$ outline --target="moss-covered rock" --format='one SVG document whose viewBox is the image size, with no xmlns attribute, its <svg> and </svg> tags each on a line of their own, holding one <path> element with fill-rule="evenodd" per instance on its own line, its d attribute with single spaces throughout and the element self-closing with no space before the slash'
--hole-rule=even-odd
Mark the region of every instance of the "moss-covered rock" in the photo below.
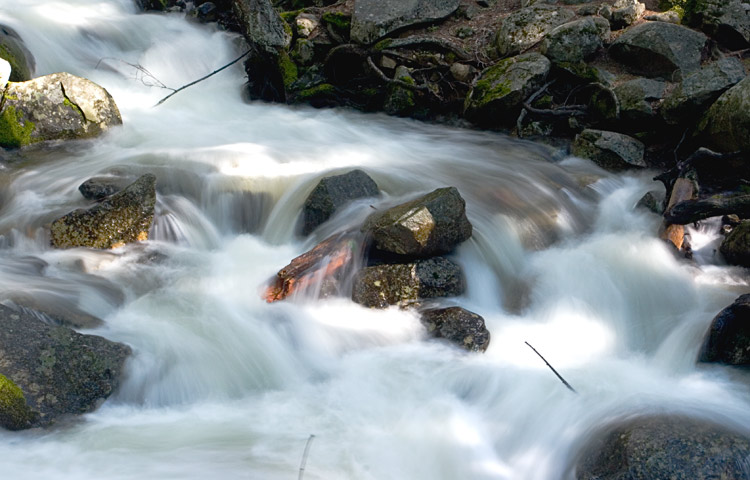
<svg viewBox="0 0 750 480">
<path fill-rule="evenodd" d="M 20 36 L 12 29 L 4 25 L 0 25 L 0 58 L 4 59 L 10 63 L 11 69 L 10 81 L 15 82 L 21 82 L 29 80 L 33 78 L 35 71 L 35 61 L 33 56 L 30 51 L 26 48 Z"/>
<path fill-rule="evenodd" d="M 31 427 L 36 417 L 35 413 L 28 406 L 22 390 L 14 383 L 2 374 L 0 374 L 0 427 L 10 430 L 21 430 Z"/>
<path fill-rule="evenodd" d="M 733 304 L 725 308 L 715 316 L 706 335 L 699 359 L 702 362 L 720 363 L 739 366 L 750 366 L 750 293 L 737 298 Z M 750 251 L 745 250 L 745 256 L 750 258 Z M 747 236 L 747 224 L 744 229 Z"/>
<path fill-rule="evenodd" d="M 506 17 L 496 35 L 495 41 L 499 54 L 503 57 L 516 54 L 531 47 L 542 39 L 556 27 L 572 20 L 576 16 L 573 12 L 565 8 L 542 4 L 535 4 L 516 11 Z"/>
<path fill-rule="evenodd" d="M 746 267 L 750 267 L 750 220 L 745 220 L 733 228 L 731 232 L 725 237 L 720 246 L 720 251 L 728 263 Z"/>
<path fill-rule="evenodd" d="M 750 152 L 750 77 L 747 77 L 726 91 L 714 102 L 701 120 L 698 127 L 698 134 L 706 146 L 718 152 L 732 152 L 737 151 Z"/>
<path fill-rule="evenodd" d="M 657 116 L 657 108 L 663 98 L 666 87 L 666 83 L 661 81 L 651 79 L 637 78 L 623 83 L 614 88 L 614 92 L 618 100 L 620 111 L 620 118 L 627 123 L 628 130 L 634 128 L 638 131 L 642 131 L 652 125 Z"/>
<path fill-rule="evenodd" d="M 384 111 L 391 115 L 407 116 L 415 109 L 416 103 L 416 95 L 414 90 L 402 84 L 395 83 L 389 85 L 384 107 Z M 395 71 L 394 79 L 409 85 L 414 85 L 415 81 L 411 75 L 408 68 L 404 66 L 398 66 Z"/>
<path fill-rule="evenodd" d="M 563 24 L 550 31 L 542 42 L 540 51 L 554 63 L 574 62 L 580 62 L 592 56 L 603 45 L 602 36 L 609 36 L 608 22 L 604 35 L 592 17 L 584 17 L 584 18 Z"/>
<path fill-rule="evenodd" d="M 587 129 L 576 136 L 571 151 L 573 155 L 591 160 L 603 168 L 612 171 L 620 171 L 631 168 L 645 167 L 644 155 L 645 147 L 641 142 L 631 137 L 619 133 L 599 130 Z"/>
<path fill-rule="evenodd" d="M 443 308 L 426 310 L 421 313 L 421 320 L 430 335 L 436 338 L 441 338 L 469 351 L 484 352 L 488 348 L 490 341 L 490 333 L 487 329 L 483 318 L 477 314 L 460 307 Z"/>
<path fill-rule="evenodd" d="M 137 241 L 144 241 L 148 239 L 148 231 L 153 220 L 156 197 L 155 185 L 156 177 L 150 173 L 141 177 L 122 191 L 109 197 L 95 206 L 87 210 L 82 209 L 76 210 L 54 221 L 51 226 L 51 244 L 57 248 L 85 247 L 103 249 L 113 248 Z"/>
<path fill-rule="evenodd" d="M 371 44 L 390 33 L 402 28 L 414 25 L 437 21 L 450 16 L 459 6 L 459 0 L 357 0 L 354 4 L 354 11 L 351 22 L 351 38 L 354 42 L 367 45 Z"/>
</svg>

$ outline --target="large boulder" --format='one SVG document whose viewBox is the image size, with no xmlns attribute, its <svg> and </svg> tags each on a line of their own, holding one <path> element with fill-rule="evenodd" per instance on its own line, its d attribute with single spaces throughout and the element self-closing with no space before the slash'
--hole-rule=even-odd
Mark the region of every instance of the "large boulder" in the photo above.
<svg viewBox="0 0 750 480">
<path fill-rule="evenodd" d="M 750 220 L 746 220 L 741 222 L 736 226 L 732 230 L 724 239 L 720 246 L 720 251 L 728 263 L 745 267 L 750 267 Z"/>
<path fill-rule="evenodd" d="M 687 24 L 701 29 L 729 49 L 736 50 L 750 47 L 750 12 L 746 7 L 747 3 L 740 0 L 688 0 L 685 4 L 685 20 Z"/>
<path fill-rule="evenodd" d="M 626 421 L 610 427 L 592 439 L 584 448 L 576 468 L 575 477 L 579 480 L 630 480 L 683 479 L 698 480 L 721 479 L 745 480 L 750 479 L 750 475 L 745 465 L 750 451 L 750 438 L 706 421 L 685 417 L 665 416 L 646 416 Z"/>
<path fill-rule="evenodd" d="M 33 78 L 35 71 L 35 60 L 32 54 L 25 46 L 20 36 L 11 28 L 0 24 L 0 58 L 5 59 L 10 64 L 11 68 L 10 81 L 17 82 L 21 82 L 29 80 Z"/>
<path fill-rule="evenodd" d="M 102 249 L 115 248 L 127 243 L 148 240 L 148 232 L 153 220 L 156 197 L 156 177 L 152 174 L 145 174 L 122 191 L 107 198 L 100 203 L 88 209 L 78 209 L 54 221 L 51 227 L 51 244 L 57 248 L 86 247 Z"/>
<path fill-rule="evenodd" d="M 93 410 L 116 390 L 119 384 L 125 361 L 130 353 L 130 347 L 91 335 L 83 335 L 65 327 L 47 325 L 32 315 L 13 310 L 0 304 L 0 426 L 9 429 L 19 429 L 47 425 L 62 415 L 86 413 Z"/>
<path fill-rule="evenodd" d="M 575 16 L 574 12 L 565 8 L 538 3 L 516 11 L 506 17 L 496 35 L 495 43 L 499 53 L 502 57 L 517 54 L 531 47 L 540 41 L 551 31 L 556 27 L 572 20 Z"/>
<path fill-rule="evenodd" d="M 687 120 L 694 119 L 708 108 L 722 93 L 742 80 L 746 75 L 741 61 L 733 57 L 725 57 L 687 76 L 665 99 L 661 107 L 661 114 L 668 124 L 682 124 Z"/>
<path fill-rule="evenodd" d="M 444 257 L 435 257 L 406 264 L 386 264 L 368 267 L 361 270 L 354 277 L 352 293 L 352 300 L 357 303 L 372 308 L 385 308 L 391 305 L 406 306 L 423 299 L 461 295 L 464 291 L 465 286 L 462 273 L 459 266 Z"/>
<path fill-rule="evenodd" d="M 682 26 L 661 22 L 646 22 L 630 28 L 611 45 L 609 55 L 627 67 L 632 73 L 652 78 L 661 78 L 671 81 L 680 80 L 690 73 L 699 69 L 703 50 L 706 45 L 708 38 L 703 34 Z"/>
<path fill-rule="evenodd" d="M 96 136 L 113 126 L 122 124 L 120 113 L 113 99 L 105 89 L 89 80 L 66 73 L 55 73 L 24 82 L 9 83 L 2 97 L 2 110 L 0 110 L 0 147 L 19 147 L 42 141 L 87 138 Z"/>
<path fill-rule="evenodd" d="M 350 35 L 353 41 L 362 44 L 370 44 L 398 29 L 414 25 L 440 20 L 449 16 L 458 8 L 460 0 L 355 0 L 354 5 L 354 12 L 352 18 Z"/>
<path fill-rule="evenodd" d="M 645 146 L 639 141 L 626 135 L 614 132 L 590 129 L 586 129 L 576 136 L 571 151 L 573 155 L 591 160 L 603 168 L 612 171 L 620 171 L 632 168 L 646 167 L 644 156 Z"/>
<path fill-rule="evenodd" d="M 417 256 L 432 256 L 450 252 L 460 243 L 471 237 L 472 226 L 465 214 L 465 201 L 455 187 L 447 187 L 438 189 L 417 199 L 397 206 L 380 213 L 375 213 L 369 217 L 362 228 L 369 236 L 376 247 L 383 251 L 402 255 Z"/>
<path fill-rule="evenodd" d="M 619 105 L 621 119 L 631 125 L 643 128 L 647 128 L 657 116 L 657 107 L 663 98 L 666 87 L 666 83 L 661 81 L 643 78 L 637 78 L 621 84 L 614 88 L 614 92 L 617 97 Z"/>
<path fill-rule="evenodd" d="M 609 35 L 609 25 L 603 18 L 599 17 L 606 27 L 602 28 L 593 17 L 589 16 L 581 19 L 566 23 L 555 28 L 545 37 L 541 45 L 541 53 L 555 63 L 574 62 L 580 62 L 592 56 L 603 44 L 602 37 Z"/>
<path fill-rule="evenodd" d="M 361 170 L 354 170 L 345 174 L 322 178 L 306 199 L 303 209 L 303 223 L 302 232 L 305 236 L 327 220 L 340 208 L 353 200 L 358 199 L 377 196 L 379 192 L 379 188 L 372 178 Z"/>
<path fill-rule="evenodd" d="M 725 308 L 715 316 L 707 333 L 698 361 L 744 366 L 750 365 L 750 294 L 746 294 L 737 298 L 733 304 Z"/>
<path fill-rule="evenodd" d="M 490 341 L 490 333 L 487 329 L 483 318 L 477 314 L 460 307 L 443 308 L 426 310 L 421 313 L 421 320 L 430 335 L 447 340 L 469 351 L 486 351 Z"/>
<path fill-rule="evenodd" d="M 727 153 L 737 151 L 750 152 L 750 77 L 747 77 L 721 95 L 702 118 L 698 127 L 698 131 L 705 145 L 715 151 Z"/>
<path fill-rule="evenodd" d="M 482 71 L 475 81 L 465 101 L 464 112 L 467 119 L 482 126 L 488 127 L 514 124 L 526 99 L 543 85 L 550 71 L 551 63 L 546 57 L 538 53 L 528 53 L 503 60 L 492 66 Z"/>
</svg>

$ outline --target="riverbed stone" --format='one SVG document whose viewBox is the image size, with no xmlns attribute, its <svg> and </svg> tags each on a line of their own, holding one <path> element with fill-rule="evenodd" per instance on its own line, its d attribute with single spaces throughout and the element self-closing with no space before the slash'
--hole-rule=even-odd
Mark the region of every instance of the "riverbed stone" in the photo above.
<svg viewBox="0 0 750 480">
<path fill-rule="evenodd" d="M 0 58 L 5 59 L 11 65 L 11 73 L 8 79 L 13 82 L 24 82 L 32 79 L 35 73 L 35 60 L 32 54 L 25 45 L 22 39 L 15 30 L 4 25 L 0 25 Z"/>
<path fill-rule="evenodd" d="M 626 135 L 614 132 L 590 129 L 586 129 L 576 136 L 571 151 L 573 155 L 591 160 L 603 168 L 612 171 L 621 171 L 626 169 L 646 167 L 644 156 L 645 146 L 639 141 Z"/>
<path fill-rule="evenodd" d="M 746 267 L 750 267 L 750 220 L 744 220 L 739 225 L 735 226 L 732 230 L 723 240 L 719 249 L 726 261 L 730 264 Z"/>
<path fill-rule="evenodd" d="M 351 29 L 350 33 L 352 41 L 362 44 L 368 45 L 397 30 L 409 26 L 431 22 L 443 19 L 454 13 L 460 4 L 460 0 L 355 0 L 354 5 L 354 11 L 351 22 Z"/>
<path fill-rule="evenodd" d="M 515 122 L 520 112 L 524 100 L 541 87 L 549 74 L 552 63 L 544 56 L 538 53 L 533 52 L 502 60 L 494 65 L 484 69 L 475 80 L 471 89 L 465 100 L 464 111 L 466 118 L 479 125 L 486 127 L 509 125 Z"/>
<path fill-rule="evenodd" d="M 674 415 L 651 415 L 628 420 L 605 428 L 603 432 L 593 437 L 584 448 L 577 464 L 575 477 L 579 480 L 674 479 L 706 480 L 719 479 L 748 480 L 750 476 L 746 467 L 747 458 L 750 454 L 750 439 L 745 435 L 704 420 Z"/>
<path fill-rule="evenodd" d="M 686 2 L 684 20 L 688 25 L 699 28 L 725 47 L 731 50 L 737 50 L 750 47 L 750 10 L 746 1 L 738 0 L 692 0 Z"/>
<path fill-rule="evenodd" d="M 686 77 L 665 99 L 661 108 L 661 113 L 666 122 L 673 125 L 685 123 L 686 119 L 693 119 L 705 111 L 722 93 L 742 80 L 746 75 L 741 61 L 733 57 L 725 57 L 702 68 Z"/>
<path fill-rule="evenodd" d="M 469 351 L 484 352 L 488 348 L 490 341 L 490 333 L 487 329 L 484 320 L 480 315 L 460 307 L 454 307 L 431 309 L 421 312 L 421 320 L 430 335 L 436 338 L 441 338 Z"/>
<path fill-rule="evenodd" d="M 443 257 L 434 257 L 403 264 L 384 264 L 364 268 L 355 275 L 353 283 L 352 300 L 356 303 L 372 308 L 385 308 L 392 305 L 408 306 L 424 299 L 454 296 L 464 293 L 465 285 L 463 275 L 459 266 L 453 262 Z"/>
<path fill-rule="evenodd" d="M 566 23 L 555 28 L 547 34 L 542 42 L 540 51 L 554 63 L 573 62 L 580 62 L 591 57 L 603 46 L 602 35 L 599 27 L 591 16 Z M 609 29 L 607 25 L 605 36 L 609 36 Z"/>
<path fill-rule="evenodd" d="M 506 17 L 496 35 L 495 44 L 501 57 L 515 55 L 539 42 L 551 31 L 556 27 L 572 20 L 576 16 L 570 9 L 539 3 L 516 11 Z"/>
<path fill-rule="evenodd" d="M 454 186 L 438 189 L 421 197 L 370 216 L 362 227 L 362 231 L 368 234 L 376 248 L 383 251 L 403 255 L 424 257 L 449 253 L 459 244 L 472 236 L 472 226 L 466 216 L 464 200 Z"/>
<path fill-rule="evenodd" d="M 737 298 L 734 303 L 724 309 L 715 316 L 705 337 L 702 349 L 699 358 L 699 362 L 718 363 L 740 366 L 750 366 L 750 294 L 746 294 Z"/>
<path fill-rule="evenodd" d="M 156 177 L 152 174 L 145 174 L 122 191 L 107 198 L 95 206 L 88 209 L 78 209 L 54 221 L 51 226 L 51 242 L 53 247 L 60 248 L 83 247 L 102 249 L 115 248 L 131 242 L 148 240 L 148 232 L 153 220 L 156 197 Z"/>
<path fill-rule="evenodd" d="M 622 64 L 632 73 L 652 78 L 662 78 L 669 81 L 678 81 L 700 68 L 702 52 L 708 40 L 704 34 L 679 25 L 661 22 L 647 22 L 632 27 L 614 41 L 609 50 L 610 56 Z"/>
<path fill-rule="evenodd" d="M 66 327 L 47 325 L 32 315 L 0 305 L 0 422 L 0 426 L 10 429 L 20 429 L 47 425 L 64 415 L 90 412 L 114 392 L 120 383 L 125 361 L 131 351 L 128 346 L 110 341 L 98 336 L 80 334 Z"/>
<path fill-rule="evenodd" d="M 63 140 L 94 137 L 114 126 L 122 124 L 120 113 L 114 100 L 104 88 L 86 79 L 67 73 L 55 73 L 24 82 L 9 83 L 2 97 L 2 110 L 0 110 L 0 146 L 15 148 L 42 141 Z"/>
<path fill-rule="evenodd" d="M 641 78 L 637 78 L 621 84 L 614 88 L 614 92 L 617 96 L 620 110 L 620 118 L 631 125 L 638 125 L 644 127 L 657 117 L 657 108 L 664 96 L 666 86 L 666 82 L 651 79 Z"/>
<path fill-rule="evenodd" d="M 703 140 L 705 146 L 718 152 L 728 153 L 737 151 L 750 152 L 750 77 L 747 77 L 726 91 L 714 102 L 701 120 L 698 127 L 698 134 Z"/>
<path fill-rule="evenodd" d="M 377 196 L 380 192 L 378 187 L 374 180 L 363 171 L 358 169 L 344 174 L 326 177 L 320 180 L 316 186 L 308 196 L 303 207 L 303 223 L 302 234 L 307 235 L 320 225 L 326 221 L 339 209 L 353 200 Z"/>
</svg>

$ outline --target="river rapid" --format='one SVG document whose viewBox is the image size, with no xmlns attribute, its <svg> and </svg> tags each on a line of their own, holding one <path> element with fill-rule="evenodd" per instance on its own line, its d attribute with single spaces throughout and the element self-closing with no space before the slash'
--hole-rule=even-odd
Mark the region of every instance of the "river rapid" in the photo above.
<svg viewBox="0 0 750 480">
<path fill-rule="evenodd" d="M 176 89 L 224 65 L 245 51 L 238 36 L 186 20 L 182 14 L 138 14 L 132 0 L 1 0 L 0 23 L 16 29 L 35 56 L 38 76 L 63 70 L 96 81 L 114 95 L 125 124 L 94 140 L 4 157 L 0 172 L 0 301 L 29 298 L 103 318 L 104 326 L 84 331 L 128 344 L 133 350 L 121 389 L 95 412 L 42 431 L 0 432 L 0 471 L 5 479 L 296 479 L 307 440 L 313 434 L 304 479 L 443 479 L 569 479 L 580 448 L 596 429 L 611 420 L 646 413 L 678 412 L 741 428 L 750 425 L 748 375 L 725 367 L 695 365 L 702 339 L 714 314 L 750 289 L 744 270 L 714 265 L 717 235 L 706 229 L 693 232 L 697 263 L 679 262 L 656 236 L 660 218 L 633 207 L 643 194 L 659 186 L 650 181 L 653 172 L 612 175 L 581 159 L 565 158 L 546 147 L 493 134 L 339 110 L 321 110 L 244 101 L 242 91 L 244 73 L 240 63 L 154 107 L 168 92 L 155 81 Z M 475 235 L 450 256 L 466 272 L 467 294 L 449 301 L 483 315 L 493 338 L 486 354 L 469 354 L 427 337 L 414 313 L 400 309 L 368 310 L 344 298 L 296 298 L 267 305 L 259 293 L 277 270 L 330 234 L 355 226 L 380 204 L 392 203 L 445 186 L 456 186 L 466 200 Z M 157 175 L 159 199 L 150 241 L 109 251 L 50 249 L 48 227 L 52 219 L 87 204 L 76 188 L 94 175 L 137 175 L 148 172 Z M 356 203 L 305 239 L 295 234 L 303 201 L 321 177 L 363 168 L 380 186 L 384 197 Z M 529 341 L 579 392 L 572 394 L 523 342 Z"/>
</svg>

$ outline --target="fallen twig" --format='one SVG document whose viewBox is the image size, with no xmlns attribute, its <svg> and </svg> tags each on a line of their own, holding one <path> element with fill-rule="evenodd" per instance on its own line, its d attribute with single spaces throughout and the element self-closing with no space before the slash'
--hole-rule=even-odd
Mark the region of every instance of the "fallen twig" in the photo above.
<svg viewBox="0 0 750 480">
<path fill-rule="evenodd" d="M 536 349 L 527 342 L 524 343 L 531 348 L 545 363 L 552 371 L 562 382 L 568 389 L 574 393 L 577 393 L 577 391 L 558 373 Z"/>
<path fill-rule="evenodd" d="M 299 472 L 298 480 L 302 480 L 304 475 L 304 471 L 306 466 L 307 459 L 312 442 L 316 435 L 311 434 L 307 440 L 303 454 L 300 465 Z"/>
<path fill-rule="evenodd" d="M 424 91 L 430 91 L 428 85 L 414 85 L 399 79 L 391 79 L 380 70 L 374 62 L 370 56 L 368 56 L 367 61 L 368 65 L 378 77 L 386 83 L 390 83 L 397 84 L 404 87 L 408 89 Z"/>
</svg>

